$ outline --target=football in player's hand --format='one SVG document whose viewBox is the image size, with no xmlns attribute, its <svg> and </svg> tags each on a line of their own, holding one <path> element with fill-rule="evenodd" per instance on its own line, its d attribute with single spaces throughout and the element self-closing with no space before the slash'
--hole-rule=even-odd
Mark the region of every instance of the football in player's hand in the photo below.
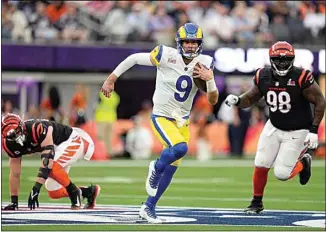
<svg viewBox="0 0 326 232">
<path fill-rule="evenodd" d="M 207 92 L 207 90 L 206 81 L 203 80 L 199 78 L 193 78 L 195 85 L 201 90 L 205 92 Z M 200 66 L 198 62 L 195 66 L 196 67 L 200 68 Z M 206 68 L 203 64 L 202 66 Z M 193 75 L 194 77 L 194 74 Z"/>
</svg>

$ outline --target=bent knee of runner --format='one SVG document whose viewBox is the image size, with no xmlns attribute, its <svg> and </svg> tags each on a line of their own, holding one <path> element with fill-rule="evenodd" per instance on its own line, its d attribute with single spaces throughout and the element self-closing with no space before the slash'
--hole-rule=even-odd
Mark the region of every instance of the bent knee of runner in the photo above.
<svg viewBox="0 0 326 232">
<path fill-rule="evenodd" d="M 291 170 L 288 167 L 284 166 L 277 166 L 275 167 L 274 168 L 274 173 L 275 177 L 279 180 L 284 181 L 288 180 L 288 178 L 289 178 L 291 174 Z"/>
<path fill-rule="evenodd" d="M 183 142 L 177 144 L 172 147 L 173 148 L 173 152 L 176 158 L 180 159 L 181 158 L 185 156 L 188 150 L 188 146 L 187 143 Z"/>
</svg>

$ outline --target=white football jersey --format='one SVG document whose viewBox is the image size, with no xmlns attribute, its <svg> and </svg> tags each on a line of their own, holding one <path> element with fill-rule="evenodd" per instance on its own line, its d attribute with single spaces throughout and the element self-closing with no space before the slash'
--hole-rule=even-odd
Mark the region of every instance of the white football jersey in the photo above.
<svg viewBox="0 0 326 232">
<path fill-rule="evenodd" d="M 175 48 L 160 45 L 151 50 L 151 56 L 154 60 L 157 66 L 156 85 L 153 97 L 153 114 L 172 118 L 172 112 L 177 109 L 181 114 L 182 117 L 189 116 L 194 97 L 198 89 L 193 80 L 192 75 L 195 65 L 199 62 L 209 68 L 213 69 L 213 57 L 206 55 L 200 55 L 196 57 L 187 65 L 184 62 L 182 57 Z"/>
</svg>

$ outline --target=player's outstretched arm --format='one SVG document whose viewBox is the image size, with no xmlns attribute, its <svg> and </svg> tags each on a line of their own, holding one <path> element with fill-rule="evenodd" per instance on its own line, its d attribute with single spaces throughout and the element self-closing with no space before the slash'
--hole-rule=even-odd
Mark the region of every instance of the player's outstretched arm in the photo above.
<svg viewBox="0 0 326 232">
<path fill-rule="evenodd" d="M 18 196 L 19 194 L 20 184 L 21 166 L 21 157 L 17 157 L 19 158 L 10 158 L 10 167 L 9 182 L 10 192 L 11 196 Z"/>
<path fill-rule="evenodd" d="M 262 97 L 260 92 L 257 86 L 255 85 L 253 85 L 250 90 L 241 95 L 240 94 L 238 106 L 240 108 L 245 108 L 249 107 L 258 102 L 261 98 Z"/>
<path fill-rule="evenodd" d="M 46 179 L 48 178 L 49 174 L 52 169 L 54 156 L 55 156 L 54 147 L 53 137 L 52 135 L 53 131 L 53 127 L 49 126 L 47 130 L 46 135 L 44 139 L 41 143 L 42 152 L 41 153 L 41 162 L 40 169 L 38 177 L 36 181 L 37 182 L 41 184 L 44 184 Z"/>
<path fill-rule="evenodd" d="M 323 118 L 325 113 L 325 109 L 326 105 L 325 98 L 322 93 L 319 86 L 315 81 L 313 84 L 303 90 L 303 94 L 306 99 L 311 103 L 315 105 L 314 113 L 314 117 L 313 121 L 312 126 L 316 127 L 316 134 L 319 125 Z"/>
<path fill-rule="evenodd" d="M 111 73 L 102 86 L 101 91 L 106 97 L 110 97 L 112 92 L 114 91 L 114 84 L 120 75 L 121 75 L 132 67 L 137 64 L 139 65 L 150 66 L 154 66 L 154 61 L 152 61 L 152 59 L 150 55 L 150 53 L 136 53 L 129 56 L 117 66 L 115 70 Z"/>
<path fill-rule="evenodd" d="M 240 97 L 231 94 L 227 96 L 225 103 L 230 106 L 233 105 L 239 106 L 237 107 L 241 108 L 245 108 L 249 107 L 258 102 L 261 98 L 262 97 L 260 92 L 257 86 L 255 85 L 253 85 L 248 91 L 239 96 Z"/>
<path fill-rule="evenodd" d="M 18 158 L 10 158 L 10 167 L 9 182 L 9 186 L 11 199 L 11 203 L 3 208 L 5 210 L 18 210 L 18 199 L 20 187 L 21 164 L 21 157 L 16 157 Z"/>
<path fill-rule="evenodd" d="M 41 156 L 41 164 L 38 173 L 36 181 L 31 191 L 30 192 L 28 200 L 28 206 L 31 210 L 34 209 L 39 206 L 38 196 L 39 196 L 41 188 L 49 176 L 52 169 L 54 156 L 54 146 L 52 132 L 53 134 L 53 127 L 51 126 L 50 125 L 47 129 L 45 137 L 41 143 L 41 149 L 42 147 Z"/>
</svg>

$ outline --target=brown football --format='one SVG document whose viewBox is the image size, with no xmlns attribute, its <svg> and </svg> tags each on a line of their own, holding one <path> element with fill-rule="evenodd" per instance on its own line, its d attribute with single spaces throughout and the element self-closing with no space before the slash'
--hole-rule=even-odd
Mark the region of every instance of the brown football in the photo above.
<svg viewBox="0 0 326 232">
<path fill-rule="evenodd" d="M 205 92 L 207 92 L 207 90 L 206 81 L 203 80 L 199 78 L 193 78 L 195 85 L 201 90 Z M 195 67 L 198 66 L 199 66 L 199 64 L 198 62 L 195 66 Z"/>
</svg>

